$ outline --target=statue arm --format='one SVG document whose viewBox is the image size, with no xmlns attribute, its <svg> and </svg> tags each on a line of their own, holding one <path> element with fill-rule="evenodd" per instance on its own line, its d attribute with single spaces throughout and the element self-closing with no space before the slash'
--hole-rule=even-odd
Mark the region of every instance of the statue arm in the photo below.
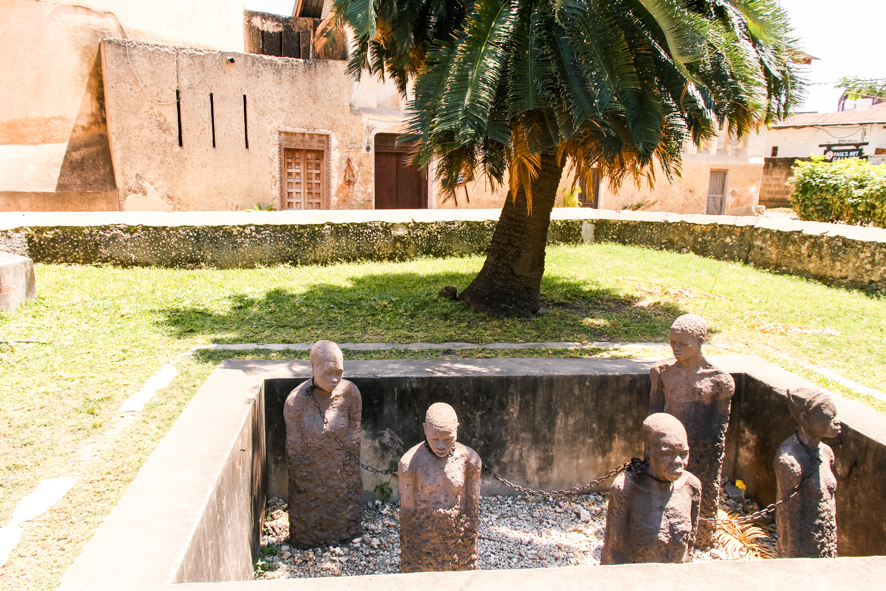
<svg viewBox="0 0 886 591">
<path fill-rule="evenodd" d="M 348 434 L 349 442 L 355 449 L 359 450 L 361 441 L 362 425 L 361 427 L 362 413 L 362 399 L 360 394 L 356 387 L 352 384 L 349 389 L 350 403 L 348 406 Z"/>
<path fill-rule="evenodd" d="M 802 468 L 796 458 L 788 452 L 780 452 L 777 456 L 774 465 L 774 470 L 776 475 L 777 487 L 777 498 L 782 499 L 798 485 L 802 478 Z"/>
<path fill-rule="evenodd" d="M 610 498 L 607 510 L 603 548 L 601 554 L 601 564 L 624 564 L 629 562 L 626 550 L 628 530 L 627 532 L 629 513 L 629 495 L 625 488 L 627 484 L 624 480 L 618 479 L 613 485 L 610 491 Z"/>
<path fill-rule="evenodd" d="M 465 483 L 465 493 L 463 496 L 463 515 L 467 516 L 474 524 L 479 525 L 479 508 L 481 484 L 482 461 L 477 453 L 472 450 L 472 452 L 466 466 Z"/>
<path fill-rule="evenodd" d="M 661 379 L 661 368 L 655 365 L 650 371 L 651 386 L 649 402 L 649 410 L 648 414 L 652 414 L 664 412 L 665 406 L 665 397 L 664 386 Z"/>
<path fill-rule="evenodd" d="M 698 531 L 700 509 L 701 493 L 701 487 L 699 482 L 697 486 L 693 486 L 693 491 L 690 515 L 691 525 L 691 545 L 694 546 Z"/>
<path fill-rule="evenodd" d="M 414 474 L 409 468 L 409 460 L 413 455 L 408 452 L 400 461 L 398 467 L 398 476 L 401 511 L 401 520 L 415 513 L 414 486 Z"/>
<path fill-rule="evenodd" d="M 296 403 L 297 397 L 303 394 L 304 390 L 305 382 L 292 391 L 287 397 L 283 406 L 283 414 L 286 433 L 287 437 L 296 435 L 302 422 L 304 410 L 302 405 Z"/>
<path fill-rule="evenodd" d="M 728 420 L 732 398 L 735 393 L 735 382 L 731 375 L 724 372 L 718 397 L 718 412 Z"/>
</svg>

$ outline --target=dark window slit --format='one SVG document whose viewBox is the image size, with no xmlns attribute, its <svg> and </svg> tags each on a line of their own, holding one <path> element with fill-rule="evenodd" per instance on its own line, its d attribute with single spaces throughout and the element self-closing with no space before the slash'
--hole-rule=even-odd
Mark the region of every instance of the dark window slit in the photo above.
<svg viewBox="0 0 886 591">
<path fill-rule="evenodd" d="M 244 135 L 245 147 L 248 151 L 249 147 L 248 130 L 247 105 L 247 96 L 243 94 L 243 108 L 244 130 Z"/>
<path fill-rule="evenodd" d="M 212 147 L 215 148 L 216 146 L 215 123 L 214 118 L 214 104 L 213 95 L 211 92 L 209 96 L 210 102 L 211 121 L 212 141 Z"/>
<path fill-rule="evenodd" d="M 178 136 L 178 143 L 179 147 L 183 147 L 182 122 L 181 111 L 180 94 L 179 90 L 176 90 L 176 102 L 177 114 Z"/>
</svg>

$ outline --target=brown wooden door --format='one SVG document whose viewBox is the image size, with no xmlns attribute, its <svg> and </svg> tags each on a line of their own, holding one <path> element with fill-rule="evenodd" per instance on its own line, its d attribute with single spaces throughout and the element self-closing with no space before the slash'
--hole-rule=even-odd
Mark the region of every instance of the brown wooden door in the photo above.
<svg viewBox="0 0 886 591">
<path fill-rule="evenodd" d="M 322 209 L 323 181 L 324 173 L 323 152 L 318 150 L 284 149 L 284 177 L 285 187 L 283 209 Z"/>
<path fill-rule="evenodd" d="M 582 207 L 599 208 L 599 194 L 601 179 L 601 174 L 599 168 L 592 168 L 592 185 L 588 188 L 587 180 L 584 176 L 580 176 L 578 185 L 581 189 L 579 196 L 579 201 Z"/>
<path fill-rule="evenodd" d="M 427 209 L 427 178 L 423 177 L 420 169 L 407 163 L 409 156 L 409 146 L 396 146 L 397 134 L 377 134 L 375 140 L 375 209 Z"/>
</svg>

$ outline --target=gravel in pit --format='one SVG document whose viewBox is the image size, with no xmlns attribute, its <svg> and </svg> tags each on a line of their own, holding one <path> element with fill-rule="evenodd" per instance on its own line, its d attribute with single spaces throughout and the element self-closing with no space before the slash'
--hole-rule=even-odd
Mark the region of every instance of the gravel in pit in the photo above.
<svg viewBox="0 0 886 591">
<path fill-rule="evenodd" d="M 598 565 L 603 543 L 607 498 L 605 494 L 591 494 L 560 499 L 538 496 L 487 496 L 480 499 L 479 569 L 516 569 Z M 399 573 L 399 505 L 395 503 L 371 502 L 363 506 L 363 536 L 345 544 L 302 550 L 288 545 L 288 514 L 283 499 L 271 499 L 268 504 L 268 513 L 261 540 L 261 557 L 255 567 L 255 579 L 276 579 Z M 705 561 L 726 558 L 726 552 L 716 545 L 709 551 L 693 550 L 692 561 Z M 730 503 L 723 508 L 735 509 Z"/>
</svg>

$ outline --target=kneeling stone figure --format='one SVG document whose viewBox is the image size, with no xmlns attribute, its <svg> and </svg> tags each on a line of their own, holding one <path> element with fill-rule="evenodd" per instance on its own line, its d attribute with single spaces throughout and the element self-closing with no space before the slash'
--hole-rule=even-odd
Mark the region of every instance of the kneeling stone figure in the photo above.
<svg viewBox="0 0 886 591">
<path fill-rule="evenodd" d="M 701 484 L 695 476 L 685 470 L 689 454 L 686 431 L 680 421 L 665 412 L 648 416 L 642 427 L 648 466 L 642 473 L 626 472 L 617 476 L 611 488 L 601 560 L 601 564 L 618 564 L 652 562 L 686 563 L 697 532 L 701 494 Z"/>
<path fill-rule="evenodd" d="M 424 426 L 426 441 L 409 449 L 399 462 L 400 522 L 401 572 L 469 570 L 477 568 L 477 541 L 478 537 L 481 459 L 473 449 L 456 442 L 458 422 L 454 409 L 449 404 L 435 403 L 427 411 Z"/>
</svg>

